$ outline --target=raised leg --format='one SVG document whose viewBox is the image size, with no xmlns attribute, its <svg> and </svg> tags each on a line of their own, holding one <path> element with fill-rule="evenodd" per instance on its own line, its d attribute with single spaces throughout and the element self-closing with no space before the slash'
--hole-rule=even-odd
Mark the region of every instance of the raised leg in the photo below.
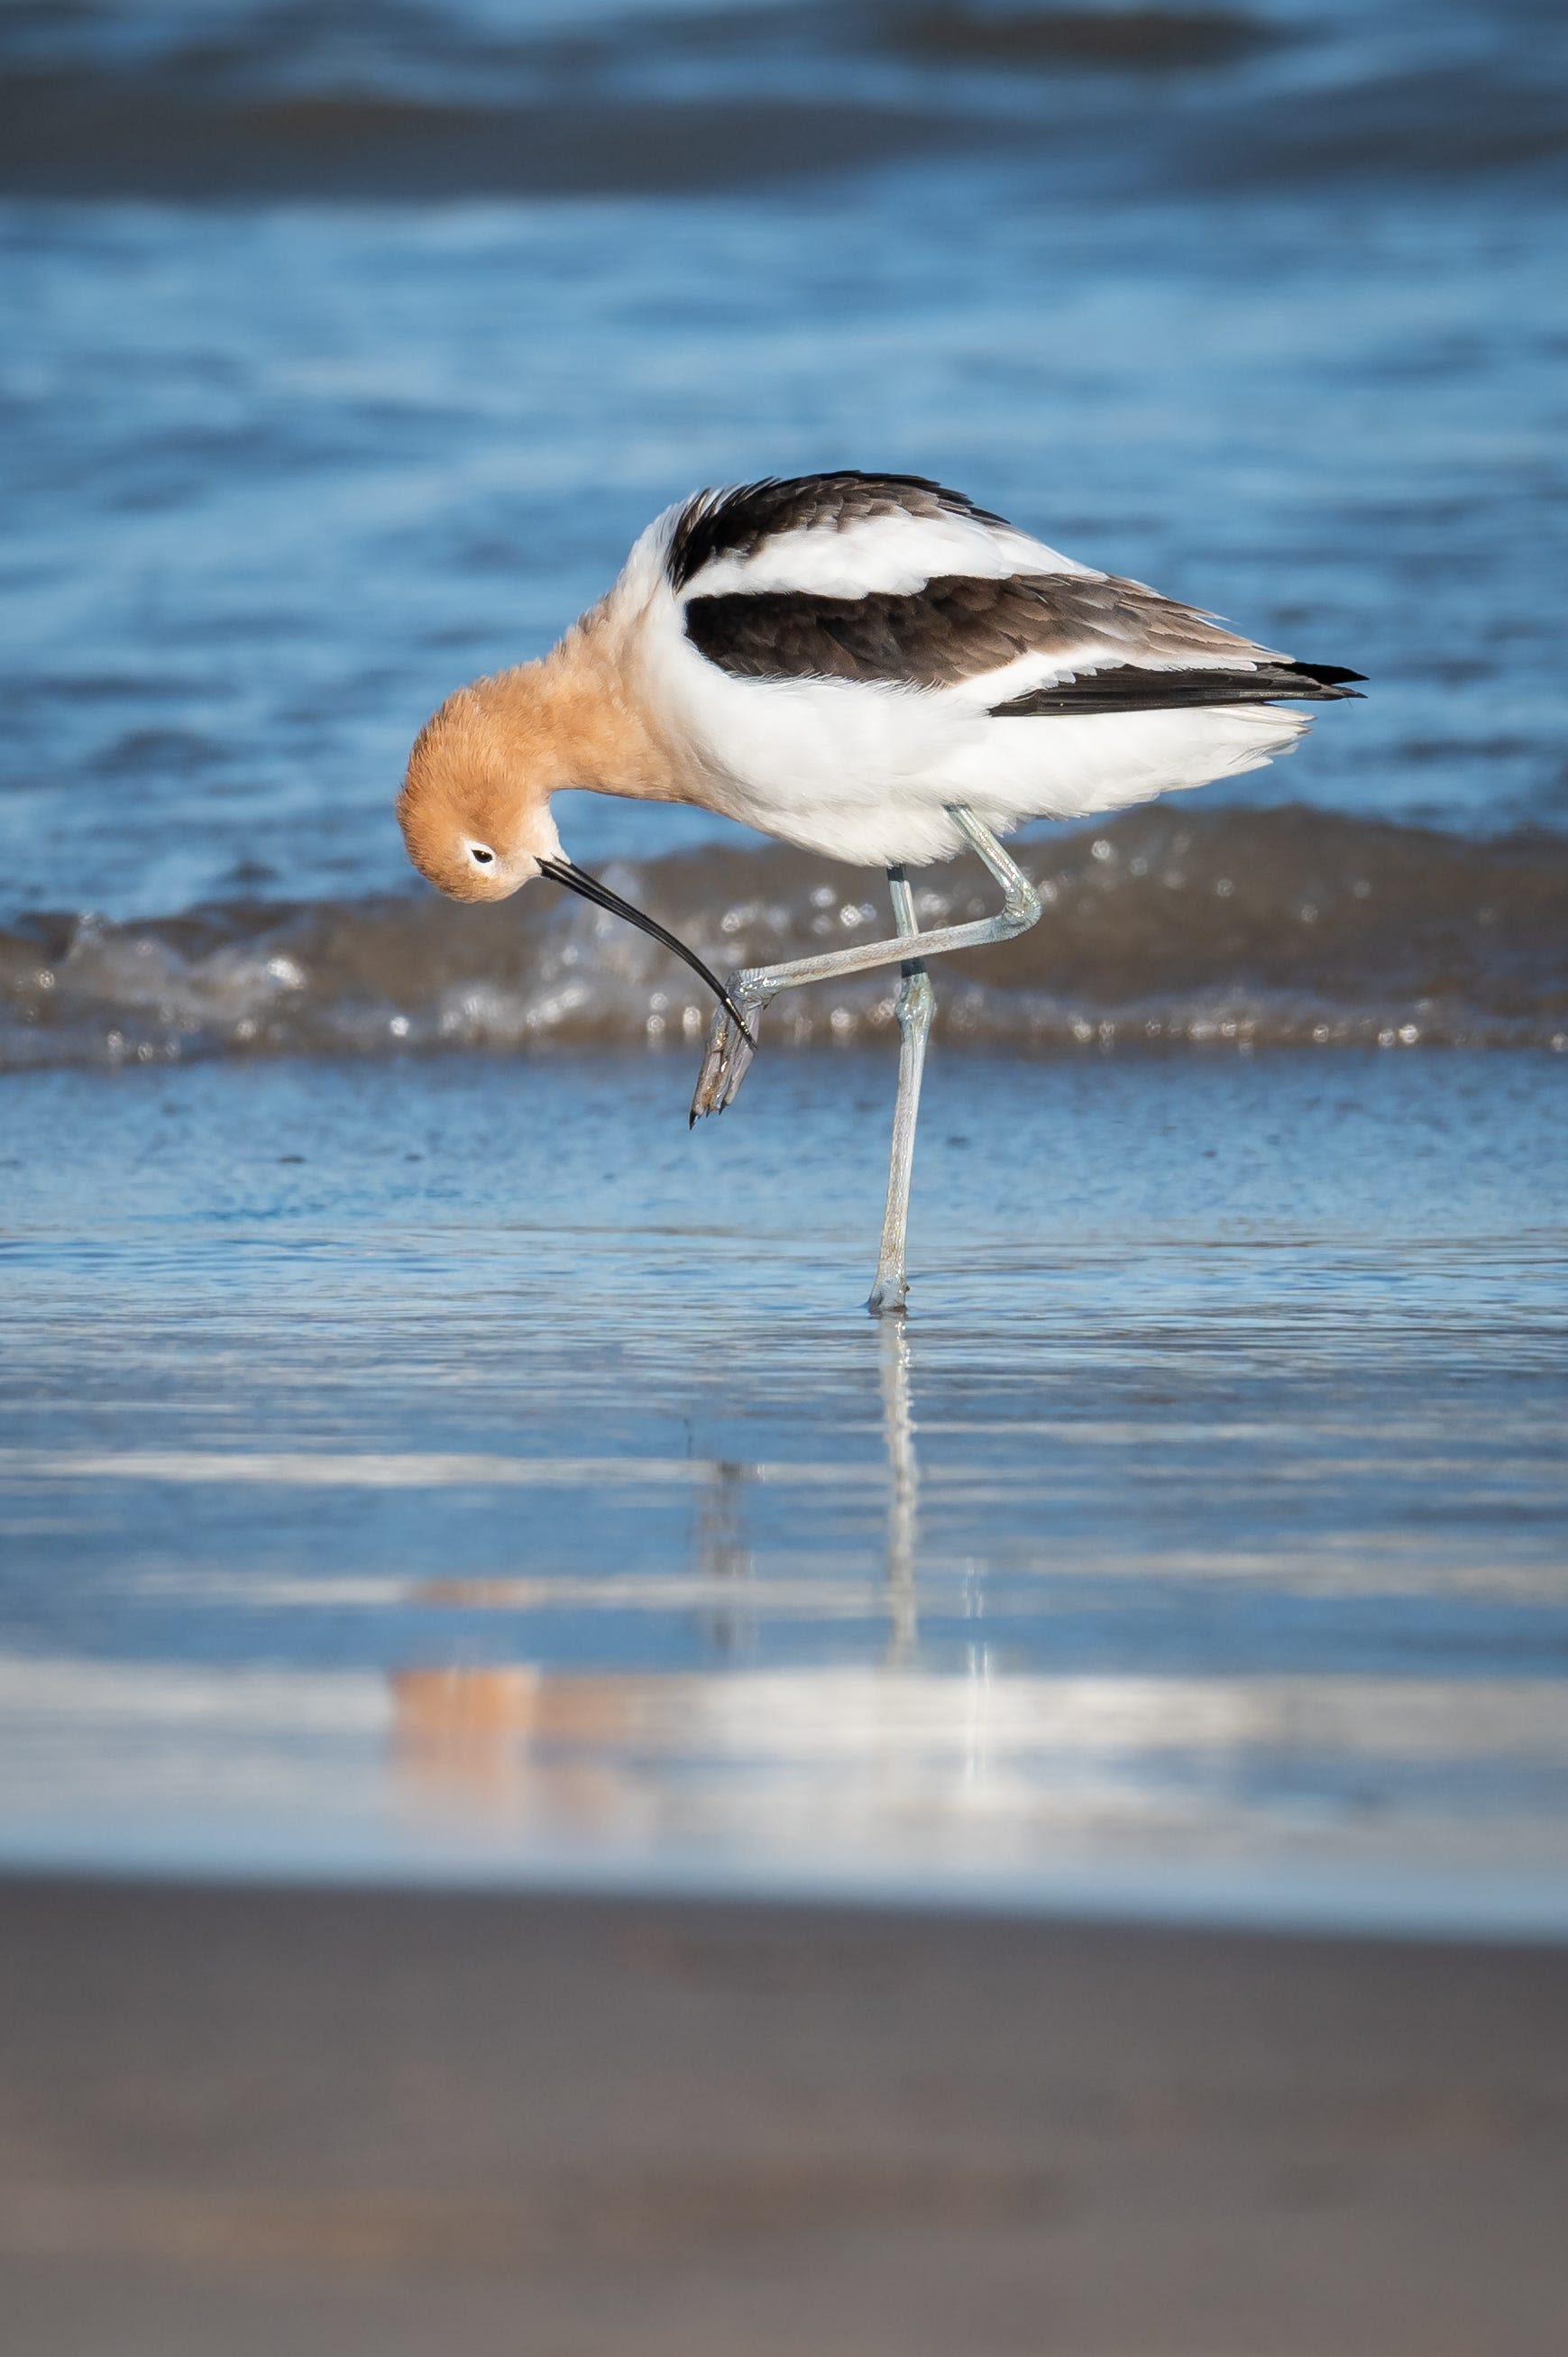
<svg viewBox="0 0 1568 2357">
<path fill-rule="evenodd" d="M 898 1079 L 886 1208 L 878 1265 L 867 1308 L 873 1315 L 902 1314 L 907 1305 L 906 1243 L 914 1147 L 924 1060 L 933 1009 L 933 993 L 923 958 L 908 958 L 902 963 L 897 1011 L 901 1035 Z M 918 936 L 912 893 L 901 866 L 888 869 L 889 887 L 898 933 L 907 940 Z"/>
<path fill-rule="evenodd" d="M 1007 940 L 1033 926 L 1041 913 L 1040 899 L 993 834 L 963 804 L 948 808 L 955 825 L 1004 889 L 1004 908 L 995 917 L 849 947 L 767 968 L 739 970 L 728 979 L 728 992 L 744 1011 L 755 1036 L 757 1016 L 777 991 L 909 961 Z M 723 1006 L 714 1016 L 692 1107 L 691 1120 L 723 1110 L 733 1101 L 754 1053 Z"/>
</svg>

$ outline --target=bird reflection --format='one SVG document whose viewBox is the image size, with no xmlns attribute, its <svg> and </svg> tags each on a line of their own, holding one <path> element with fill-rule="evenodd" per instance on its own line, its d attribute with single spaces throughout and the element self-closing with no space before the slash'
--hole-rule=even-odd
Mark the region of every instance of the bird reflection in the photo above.
<svg viewBox="0 0 1568 2357">
<path fill-rule="evenodd" d="M 746 1501 L 754 1469 L 743 1463 L 719 1459 L 710 1467 L 710 1477 L 698 1492 L 693 1551 L 699 1577 L 724 1596 L 703 1617 L 704 1634 L 714 1650 L 729 1657 L 742 1652 L 746 1621 L 740 1608 L 752 1570 L 752 1557 L 746 1533 Z"/>
<path fill-rule="evenodd" d="M 529 1817 L 545 1802 L 549 1819 L 560 1828 L 596 1826 L 613 1816 L 622 1803 L 623 1759 L 639 1734 L 641 1679 L 553 1674 L 534 1664 L 504 1666 L 404 1670 L 392 1674 L 394 1760 L 402 1781 L 423 1800 L 476 1802 L 495 1813 Z"/>
<path fill-rule="evenodd" d="M 910 1402 L 911 1351 L 905 1320 L 889 1318 L 879 1325 L 884 1436 L 887 1469 L 886 1576 L 890 1627 L 887 1658 L 891 1666 L 908 1666 L 917 1654 L 918 1634 L 916 1576 L 918 1504 L 918 1469 Z"/>
<path fill-rule="evenodd" d="M 590 1823 L 616 1810 L 627 1762 L 656 1734 L 666 1680 L 639 1674 L 585 1674 L 526 1663 L 409 1668 L 392 1676 L 395 1755 L 402 1778 L 427 1797 L 461 1791 L 489 1807 L 525 1814 L 548 1793 L 548 1814 L 558 1823 Z M 915 1665 L 918 1650 L 918 1575 L 919 1475 L 911 1399 L 912 1349 L 903 1319 L 886 1319 L 875 1329 L 886 1487 L 884 1574 L 887 1631 L 883 1663 L 900 1671 Z M 760 1602 L 746 1515 L 762 1468 L 732 1460 L 714 1460 L 703 1468 L 690 1549 L 693 1586 L 703 1596 L 702 1629 L 709 1650 L 732 1659 L 743 1653 Z M 525 1610 L 560 1600 L 557 1583 L 547 1578 L 500 1577 L 427 1580 L 418 1586 L 417 1601 L 455 1610 Z"/>
<path fill-rule="evenodd" d="M 878 1326 L 879 1382 L 886 1480 L 885 1584 L 890 1629 L 886 1657 L 891 1665 L 907 1666 L 915 1657 L 918 1633 L 916 1566 L 918 1546 L 918 1468 L 911 1408 L 911 1348 L 904 1320 L 887 1320 Z M 740 1462 L 715 1462 L 699 1498 L 694 1551 L 700 1577 L 719 1587 L 736 1587 L 750 1581 L 754 1559 L 746 1534 L 746 1506 L 757 1469 Z M 709 1632 L 726 1653 L 737 1652 L 741 1615 L 727 1600 L 709 1620 Z"/>
</svg>

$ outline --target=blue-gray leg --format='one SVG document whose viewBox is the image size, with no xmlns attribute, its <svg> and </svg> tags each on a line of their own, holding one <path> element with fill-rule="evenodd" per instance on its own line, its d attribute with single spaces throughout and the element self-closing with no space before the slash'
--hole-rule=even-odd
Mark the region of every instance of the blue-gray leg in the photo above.
<svg viewBox="0 0 1568 2357">
<path fill-rule="evenodd" d="M 898 934 L 895 940 L 858 945 L 767 968 L 743 970 L 728 978 L 729 996 L 742 1008 L 754 1039 L 757 1017 L 775 992 L 898 963 L 903 973 L 897 1007 L 901 1033 L 898 1092 L 881 1254 L 869 1307 L 873 1314 L 901 1314 L 906 1305 L 905 1244 L 916 1121 L 933 999 L 925 958 L 1007 940 L 1033 926 L 1042 913 L 1039 897 L 989 828 L 964 805 L 948 807 L 955 826 L 1004 890 L 1004 909 L 994 917 L 921 932 L 916 930 L 912 897 L 901 869 L 888 870 Z M 691 1110 L 691 1120 L 725 1109 L 733 1100 L 752 1060 L 754 1049 L 722 1006 L 714 1015 Z"/>
<path fill-rule="evenodd" d="M 903 1314 L 907 1304 L 906 1245 L 913 1157 L 924 1061 L 934 1005 L 933 992 L 923 958 L 903 961 L 897 1011 L 901 1035 L 898 1080 L 886 1199 L 878 1266 L 867 1307 L 872 1315 Z M 890 892 L 898 935 L 910 940 L 918 934 L 912 894 L 902 866 L 888 869 Z"/>
<path fill-rule="evenodd" d="M 911 961 L 1007 940 L 1033 926 L 1041 913 L 1040 899 L 993 834 L 964 805 L 950 805 L 948 815 L 1004 890 L 1004 909 L 994 917 L 826 952 L 771 967 L 742 970 L 729 976 L 728 993 L 745 1013 L 755 1037 L 757 1017 L 777 991 Z M 724 1110 L 734 1099 L 754 1054 L 723 1006 L 714 1014 L 691 1112 L 692 1120 Z"/>
</svg>

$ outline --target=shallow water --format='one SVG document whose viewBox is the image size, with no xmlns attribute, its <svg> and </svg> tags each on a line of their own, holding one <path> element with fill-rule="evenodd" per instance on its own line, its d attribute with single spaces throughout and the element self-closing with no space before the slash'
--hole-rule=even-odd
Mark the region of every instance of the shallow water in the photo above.
<svg viewBox="0 0 1568 2357">
<path fill-rule="evenodd" d="M 759 1071 L 734 1114 L 687 1137 L 683 1066 L 661 1059 L 277 1066 L 12 1080 L 0 1489 L 0 1858 L 878 1890 L 1299 1920 L 1568 1926 L 1568 1611 L 1562 1063 L 1455 1055 L 1101 1059 L 1078 1065 L 938 1058 L 921 1150 L 908 1329 L 864 1318 L 892 1071 L 886 1057 L 794 1057 Z"/>
</svg>

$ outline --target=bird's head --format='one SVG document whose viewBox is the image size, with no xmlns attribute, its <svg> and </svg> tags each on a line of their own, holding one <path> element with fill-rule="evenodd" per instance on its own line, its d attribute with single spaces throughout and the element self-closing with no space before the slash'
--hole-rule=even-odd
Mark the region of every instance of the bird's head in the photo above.
<svg viewBox="0 0 1568 2357">
<path fill-rule="evenodd" d="M 545 664 L 532 664 L 458 690 L 440 707 L 416 737 L 396 809 L 410 859 L 422 875 L 449 897 L 470 903 L 500 901 L 540 875 L 564 887 L 662 942 L 700 975 L 749 1041 L 745 1017 L 725 986 L 694 952 L 660 924 L 579 868 L 564 855 L 550 807 L 552 794 L 569 786 L 596 784 L 589 729 L 574 712 L 581 697 L 563 694 Z"/>
<path fill-rule="evenodd" d="M 500 680 L 478 682 L 451 695 L 421 731 L 413 746 L 396 810 L 409 856 L 417 870 L 447 896 L 467 902 L 497 901 L 509 897 L 562 855 L 549 796 L 568 780 L 557 774 L 549 736 L 528 728 L 529 690 L 518 673 Z"/>
</svg>

